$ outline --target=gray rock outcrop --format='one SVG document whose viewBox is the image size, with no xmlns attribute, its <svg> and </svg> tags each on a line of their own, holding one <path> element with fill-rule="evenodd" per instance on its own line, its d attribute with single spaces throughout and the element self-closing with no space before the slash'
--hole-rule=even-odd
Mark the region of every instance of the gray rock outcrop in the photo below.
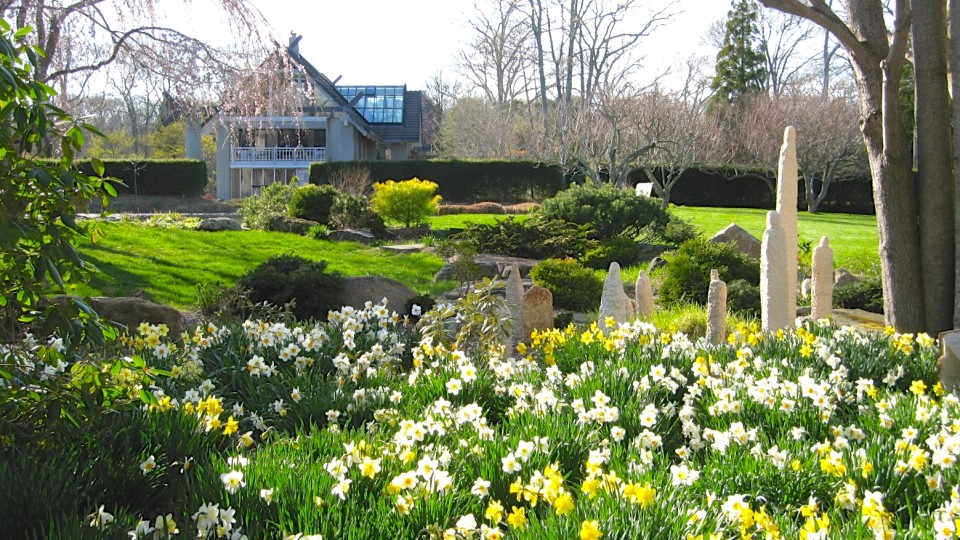
<svg viewBox="0 0 960 540">
<path fill-rule="evenodd" d="M 214 232 L 225 231 L 238 231 L 242 230 L 241 224 L 237 221 L 228 217 L 215 217 L 203 219 L 197 226 L 197 230 Z"/>
<path fill-rule="evenodd" d="M 385 297 L 388 302 L 386 307 L 392 311 L 401 312 L 408 301 L 417 295 L 414 291 L 400 282 L 381 276 L 365 276 L 361 277 L 344 277 L 341 292 L 341 300 L 344 305 L 360 308 L 368 301 L 378 303 Z"/>
<path fill-rule="evenodd" d="M 734 245 L 738 252 L 755 259 L 759 259 L 761 251 L 761 241 L 741 227 L 734 223 L 732 223 L 709 239 L 712 242 L 726 242 Z"/>
</svg>

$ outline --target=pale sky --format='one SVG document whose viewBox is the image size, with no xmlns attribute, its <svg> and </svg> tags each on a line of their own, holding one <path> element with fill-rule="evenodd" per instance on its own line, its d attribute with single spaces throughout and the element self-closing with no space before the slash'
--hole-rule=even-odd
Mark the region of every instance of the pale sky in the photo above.
<svg viewBox="0 0 960 540">
<path fill-rule="evenodd" d="M 301 53 L 331 80 L 341 76 L 340 84 L 406 84 L 411 89 L 423 89 L 430 78 L 442 70 L 445 76 L 455 76 L 455 55 L 472 39 L 466 23 L 468 14 L 474 13 L 478 6 L 492 6 L 492 0 L 367 0 L 360 2 L 337 0 L 250 0 L 268 19 L 278 40 L 285 44 L 291 30 L 303 36 L 300 46 Z M 676 0 L 674 22 L 658 30 L 654 36 L 641 40 L 644 70 L 637 77 L 649 80 L 672 64 L 680 64 L 689 54 L 716 54 L 701 42 L 710 24 L 725 17 L 730 7 L 730 0 Z M 215 41 L 204 34 L 215 31 L 203 9 L 195 9 L 187 17 L 189 26 L 201 29 L 193 32 L 201 39 Z M 639 0 L 638 5 L 659 5 L 668 0 Z"/>
</svg>

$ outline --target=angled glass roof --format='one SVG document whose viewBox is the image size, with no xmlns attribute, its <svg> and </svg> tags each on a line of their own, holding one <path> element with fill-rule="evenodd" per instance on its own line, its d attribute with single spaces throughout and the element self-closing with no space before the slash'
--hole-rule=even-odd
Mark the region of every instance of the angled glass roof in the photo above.
<svg viewBox="0 0 960 540">
<path fill-rule="evenodd" d="M 371 124 L 403 124 L 403 114 L 405 86 L 336 86 L 337 90 L 348 102 L 352 102 L 357 96 L 361 96 L 354 105 L 356 110 Z"/>
</svg>

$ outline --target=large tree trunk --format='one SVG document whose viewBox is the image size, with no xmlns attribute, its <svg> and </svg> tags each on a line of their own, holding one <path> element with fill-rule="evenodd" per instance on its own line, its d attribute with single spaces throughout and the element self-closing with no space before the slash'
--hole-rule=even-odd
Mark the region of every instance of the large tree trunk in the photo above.
<svg viewBox="0 0 960 540">
<path fill-rule="evenodd" d="M 944 113 L 950 108 L 947 82 L 946 41 L 946 4 L 943 0 L 913 2 L 913 38 L 916 91 L 916 142 L 918 170 L 918 208 L 925 319 L 924 330 L 933 333 L 952 328 L 954 304 L 954 252 L 955 248 L 954 227 L 954 195 L 950 117 Z"/>
<path fill-rule="evenodd" d="M 846 26 L 825 2 L 806 3 L 799 0 L 759 0 L 763 5 L 806 18 L 827 29 L 837 38 L 848 53 L 853 67 L 860 97 L 861 128 L 868 155 L 872 176 L 879 233 L 886 322 L 901 332 L 923 331 L 925 322 L 923 275 L 920 262 L 919 225 L 915 187 L 913 183 L 909 142 L 899 104 L 899 87 L 910 30 L 911 15 L 909 0 L 894 0 L 892 4 L 894 15 L 893 33 L 888 33 L 883 3 L 878 0 L 849 0 L 845 3 L 848 18 Z"/>
<path fill-rule="evenodd" d="M 960 26 L 960 0 L 949 0 L 950 53 L 950 82 L 953 99 L 951 112 L 954 126 L 956 126 L 952 134 L 953 147 L 954 185 L 954 260 L 955 264 L 954 275 L 954 303 L 953 324 L 954 328 L 960 327 L 960 264 L 956 264 L 960 259 L 960 189 L 956 189 L 960 184 L 960 70 Z"/>
</svg>

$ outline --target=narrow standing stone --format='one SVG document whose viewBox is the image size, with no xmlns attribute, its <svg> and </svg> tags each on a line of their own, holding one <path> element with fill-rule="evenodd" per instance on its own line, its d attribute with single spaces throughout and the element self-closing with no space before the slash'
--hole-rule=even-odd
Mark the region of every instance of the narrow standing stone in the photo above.
<svg viewBox="0 0 960 540">
<path fill-rule="evenodd" d="M 784 236 L 785 252 L 787 296 L 787 318 L 786 327 L 793 327 L 796 316 L 797 293 L 798 249 L 797 216 L 798 177 L 796 150 L 796 134 L 793 126 L 787 126 L 784 132 L 784 138 L 780 153 L 778 168 L 777 197 L 776 211 L 778 212 Z"/>
<path fill-rule="evenodd" d="M 651 315 L 654 310 L 654 300 L 651 280 L 645 272 L 640 271 L 635 284 L 635 291 L 636 311 L 639 316 L 644 317 Z"/>
<path fill-rule="evenodd" d="M 811 319 L 816 320 L 830 317 L 832 313 L 832 299 L 834 271 L 833 266 L 833 251 L 828 244 L 828 237 L 824 236 L 817 247 L 813 249 L 812 260 L 812 290 Z"/>
<path fill-rule="evenodd" d="M 507 277 L 505 295 L 505 302 L 509 312 L 510 328 L 509 333 L 508 346 L 511 353 L 516 346 L 527 337 L 523 335 L 524 326 L 523 311 L 523 301 L 524 291 L 521 279 L 518 264 L 514 264 L 509 267 L 509 274 Z"/>
<path fill-rule="evenodd" d="M 707 307 L 707 319 L 706 338 L 708 342 L 717 344 L 723 343 L 726 338 L 727 287 L 725 282 L 720 279 L 717 269 L 711 271 L 711 278 L 708 292 Z"/>
<path fill-rule="evenodd" d="M 632 314 L 632 308 L 629 297 L 625 293 L 619 265 L 616 261 L 610 264 L 607 278 L 604 284 L 599 311 L 599 324 L 606 334 L 613 329 L 606 325 L 607 318 L 611 316 L 617 325 L 627 322 Z"/>
<path fill-rule="evenodd" d="M 774 210 L 767 213 L 767 226 L 762 239 L 761 256 L 761 273 L 760 280 L 762 329 L 771 332 L 788 327 L 789 321 L 787 295 L 788 295 L 786 253 L 784 246 L 784 232 L 781 226 L 779 214 Z"/>
</svg>

